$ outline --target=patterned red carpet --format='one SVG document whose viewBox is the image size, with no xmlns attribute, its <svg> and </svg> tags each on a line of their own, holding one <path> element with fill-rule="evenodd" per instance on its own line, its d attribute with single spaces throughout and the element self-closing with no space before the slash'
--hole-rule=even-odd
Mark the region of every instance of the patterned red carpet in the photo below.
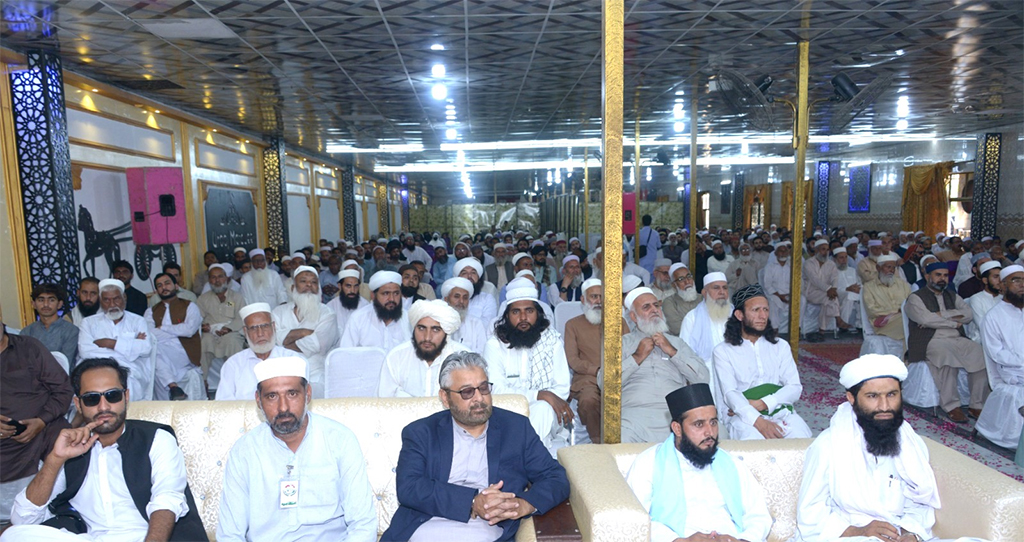
<svg viewBox="0 0 1024 542">
<path fill-rule="evenodd" d="M 807 351 L 821 358 L 828 359 L 841 368 L 845 363 L 856 358 L 860 355 L 861 342 L 859 340 L 855 342 L 844 342 L 830 341 L 822 343 L 809 343 L 802 341 L 800 345 L 802 349 Z"/>
</svg>

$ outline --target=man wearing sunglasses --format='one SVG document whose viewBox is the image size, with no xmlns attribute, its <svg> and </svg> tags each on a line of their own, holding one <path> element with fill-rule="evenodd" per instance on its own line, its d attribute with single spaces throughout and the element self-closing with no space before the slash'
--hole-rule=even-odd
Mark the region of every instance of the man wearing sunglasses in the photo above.
<svg viewBox="0 0 1024 542">
<path fill-rule="evenodd" d="M 440 369 L 438 397 L 446 410 L 410 423 L 402 432 L 403 444 L 397 467 L 396 490 L 400 505 L 381 541 L 476 540 L 510 540 L 514 538 L 521 518 L 535 514 L 543 514 L 568 497 L 569 485 L 564 469 L 550 456 L 526 417 L 493 406 L 486 361 L 477 353 L 467 351 L 451 354 Z"/>
<path fill-rule="evenodd" d="M 128 370 L 113 359 L 84 359 L 71 374 L 75 405 L 87 423 L 81 427 L 61 431 L 38 473 L 26 489 L 17 495 L 12 512 L 13 527 L 4 534 L 4 542 L 80 541 L 76 534 L 88 533 L 90 540 L 127 541 L 208 540 L 186 478 L 184 459 L 170 427 L 150 422 L 126 419 L 129 396 Z"/>
</svg>

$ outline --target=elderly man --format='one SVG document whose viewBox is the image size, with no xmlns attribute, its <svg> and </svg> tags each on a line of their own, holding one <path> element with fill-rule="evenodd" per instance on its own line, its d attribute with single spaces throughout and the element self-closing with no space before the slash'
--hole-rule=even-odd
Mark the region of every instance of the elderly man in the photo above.
<svg viewBox="0 0 1024 542">
<path fill-rule="evenodd" d="M 307 266 L 300 266 L 293 271 L 293 285 L 290 293 L 292 301 L 276 307 L 272 310 L 277 334 L 277 343 L 285 348 L 302 354 L 308 362 L 309 370 L 309 380 L 315 398 L 322 398 L 325 384 L 325 357 L 338 343 L 338 330 L 336 317 L 332 310 L 320 301 L 319 278 L 314 268 Z"/>
<path fill-rule="evenodd" d="M 543 443 L 553 455 L 557 448 L 567 443 L 573 415 L 567 401 L 569 396 L 571 377 L 561 336 L 553 327 L 538 299 L 537 288 L 528 279 L 516 279 L 508 284 L 507 305 L 495 325 L 495 335 L 488 340 L 483 355 L 489 362 L 496 393 L 516 393 L 525 396 L 530 403 L 530 421 Z"/>
<path fill-rule="evenodd" d="M 202 352 L 200 333 L 203 317 L 197 304 L 177 297 L 176 292 L 177 285 L 171 275 L 160 273 L 154 279 L 155 289 L 162 302 L 147 310 L 144 316 L 150 333 L 155 340 L 156 356 L 154 398 L 160 400 L 206 399 L 206 392 L 203 375 L 200 368 Z"/>
<path fill-rule="evenodd" d="M 602 320 L 603 294 L 602 283 L 597 279 L 587 279 L 582 286 L 584 296 L 581 302 L 583 313 L 567 321 L 564 328 L 564 342 L 566 359 L 573 372 L 570 390 L 570 399 L 575 399 L 581 422 L 585 425 L 588 434 L 593 442 L 601 442 L 601 392 L 596 378 L 602 364 Z M 623 332 L 629 328 L 622 326 Z"/>
<path fill-rule="evenodd" d="M 712 388 L 716 392 L 717 404 L 722 404 L 721 399 L 717 392 L 712 355 L 715 348 L 724 341 L 726 323 L 734 311 L 730 302 L 726 276 L 720 272 L 709 273 L 705 277 L 702 293 L 703 301 L 687 314 L 682 323 L 679 336 L 704 362 L 709 374 L 709 382 Z"/>
<path fill-rule="evenodd" d="M 653 283 L 649 286 L 659 300 L 663 301 L 672 295 L 674 291 L 669 271 L 670 271 L 672 264 L 671 260 L 667 258 L 659 258 L 654 261 L 652 276 Z"/>
<path fill-rule="evenodd" d="M 735 459 L 728 452 L 718 449 L 719 435 L 718 413 L 708 384 L 696 383 L 677 389 L 664 397 L 671 419 L 669 435 L 659 445 L 649 448 L 636 457 L 627 474 L 626 481 L 651 518 L 650 541 L 655 542 L 690 541 L 765 542 L 773 522 L 769 512 L 762 487 L 743 462 Z"/>
<path fill-rule="evenodd" d="M 793 406 L 802 393 L 802 387 L 789 343 L 778 339 L 769 317 L 770 311 L 767 295 L 758 284 L 745 287 L 732 295 L 734 310 L 727 323 L 724 342 L 714 349 L 713 356 L 717 386 L 723 400 L 723 410 L 729 409 L 724 421 L 730 438 L 736 440 L 791 438 L 811 438 L 811 431 L 804 421 L 794 410 Z"/>
<path fill-rule="evenodd" d="M 339 294 L 326 305 L 336 314 L 339 337 L 343 336 L 349 320 L 353 313 L 370 303 L 360 295 L 360 289 L 363 284 L 360 279 L 360 271 L 355 269 L 346 269 L 339 272 Z"/>
<path fill-rule="evenodd" d="M 199 296 L 197 304 L 203 316 L 201 345 L 202 349 L 201 367 L 205 378 L 209 379 L 211 365 L 215 359 L 225 360 L 244 349 L 243 338 L 240 332 L 243 325 L 238 312 L 245 304 L 242 294 L 228 288 L 231 264 L 213 264 L 209 270 L 208 291 Z"/>
<path fill-rule="evenodd" d="M 906 366 L 897 356 L 868 354 L 845 364 L 840 373 L 840 383 L 846 390 L 846 399 L 831 418 L 829 427 L 818 436 L 806 452 L 797 508 L 797 525 L 802 542 L 826 542 L 849 537 L 859 540 L 884 540 L 896 542 L 916 542 L 932 539 L 931 529 L 935 520 L 934 512 L 940 505 L 935 477 L 929 463 L 927 446 L 903 418 L 901 383 L 907 376 Z"/>
<path fill-rule="evenodd" d="M 735 292 L 747 286 L 759 283 L 758 278 L 759 267 L 757 261 L 753 258 L 751 246 L 748 242 L 744 242 L 739 245 L 739 254 L 728 267 L 725 272 L 728 282 L 729 292 Z"/>
<path fill-rule="evenodd" d="M 371 304 L 358 309 L 352 314 L 338 345 L 343 348 L 360 347 L 378 347 L 387 351 L 409 340 L 411 336 L 410 327 L 403 310 L 400 291 L 401 277 L 396 271 L 378 271 L 371 277 L 369 285 L 372 292 Z"/>
<path fill-rule="evenodd" d="M 640 287 L 631 291 L 622 304 L 629 310 L 629 317 L 636 325 L 636 330 L 625 335 L 622 340 L 622 442 L 656 442 L 664 436 L 665 429 L 671 422 L 668 410 L 660 399 L 672 390 L 692 383 L 709 382 L 709 372 L 704 363 L 683 340 L 669 333 L 660 302 L 649 288 Z M 597 380 L 599 385 L 603 382 L 599 373 Z"/>
<path fill-rule="evenodd" d="M 984 355 L 981 345 L 967 338 L 964 326 L 973 321 L 973 311 L 958 295 L 947 289 L 949 273 L 943 264 L 930 264 L 926 270 L 928 286 L 909 295 L 905 308 L 909 323 L 908 351 L 907 358 L 911 362 L 925 360 L 939 391 L 940 406 L 951 420 L 958 423 L 965 423 L 969 420 L 962 410 L 957 385 L 958 372 L 961 368 L 967 371 L 970 394 L 968 414 L 975 419 L 979 416 L 989 391 Z"/>
<path fill-rule="evenodd" d="M 81 540 L 121 541 L 138 540 L 204 541 L 208 539 L 197 508 L 187 483 L 184 459 L 169 426 L 139 420 L 126 420 L 130 391 L 125 390 L 129 378 L 127 369 L 114 360 L 101 358 L 82 361 L 72 374 L 76 407 L 85 422 L 81 427 L 61 431 L 32 482 L 16 496 L 11 519 L 14 526 L 3 534 L 4 542 L 76 541 Z"/>
<path fill-rule="evenodd" d="M 473 284 L 473 288 L 468 308 L 469 314 L 486 323 L 492 322 L 497 316 L 497 290 L 494 285 L 483 278 L 483 268 L 480 262 L 473 257 L 458 259 L 453 269 L 455 276 L 465 278 Z"/>
<path fill-rule="evenodd" d="M 883 241 L 876 239 L 868 241 L 868 255 L 857 264 L 857 272 L 862 285 L 866 285 L 878 278 L 877 262 L 884 252 Z"/>
<path fill-rule="evenodd" d="M 965 326 L 966 335 L 972 340 L 980 343 L 985 320 L 989 311 L 1002 301 L 1002 284 L 1000 278 L 1002 266 L 999 262 L 991 261 L 980 266 L 980 273 L 983 290 L 965 300 L 973 312 L 973 321 Z"/>
<path fill-rule="evenodd" d="M 836 324 L 840 329 L 852 331 L 863 325 L 860 321 L 861 285 L 854 266 L 849 265 L 849 254 L 843 247 L 838 247 L 833 250 L 833 258 L 837 271 L 837 288 L 839 304 L 839 313 Z"/>
<path fill-rule="evenodd" d="M 478 353 L 460 352 L 445 359 L 440 372 L 438 396 L 445 410 L 411 423 L 402 430 L 402 448 L 398 459 L 396 492 L 400 504 L 381 542 L 452 540 L 512 540 L 518 531 L 520 518 L 536 514 L 543 514 L 568 497 L 569 485 L 564 469 L 548 455 L 526 417 L 493 406 L 487 363 Z"/>
<path fill-rule="evenodd" d="M 313 394 L 308 381 L 307 363 L 300 358 L 287 357 L 266 359 L 254 367 L 257 383 L 255 402 L 267 421 L 236 440 L 227 458 L 216 539 L 225 542 L 301 540 L 336 540 L 350 542 L 374 542 L 377 532 L 376 510 L 361 448 L 353 432 L 339 422 L 307 411 Z"/>
<path fill-rule="evenodd" d="M 877 262 L 869 258 L 864 260 L 875 263 L 876 269 L 873 280 L 864 284 L 862 292 L 864 309 L 869 321 L 862 325 L 870 325 L 885 344 L 885 353 L 895 354 L 904 352 L 904 342 L 905 338 L 901 312 L 902 305 L 911 293 L 910 285 L 896 276 L 897 257 L 893 254 L 878 256 Z M 944 268 L 943 264 L 935 264 Z"/>
<path fill-rule="evenodd" d="M 557 281 L 549 286 L 548 291 L 550 302 L 552 306 L 569 301 L 582 301 L 584 296 L 581 286 L 585 279 L 580 263 L 579 257 L 575 255 L 568 255 L 563 257 L 560 271 L 561 275 Z"/>
<path fill-rule="evenodd" d="M 789 334 L 791 277 L 791 270 L 792 264 L 789 258 L 792 244 L 788 241 L 783 241 L 777 245 L 765 268 L 763 280 L 763 287 L 768 295 L 772 321 L 777 324 L 779 334 L 784 335 Z"/>
<path fill-rule="evenodd" d="M 262 302 L 274 307 L 288 301 L 288 297 L 279 274 L 267 268 L 267 259 L 263 250 L 257 248 L 249 251 L 249 255 L 252 266 L 252 270 L 244 275 L 241 280 L 241 292 L 246 304 Z"/>
<path fill-rule="evenodd" d="M 1018 412 L 1024 405 L 1024 267 L 1014 264 L 1000 271 L 1000 277 L 1003 288 L 1003 298 L 988 313 L 982 331 L 982 338 L 988 375 L 992 390 L 975 427 L 980 434 L 997 445 L 1008 448 L 1017 448 L 1024 421 Z"/>
<path fill-rule="evenodd" d="M 486 325 L 482 321 L 468 313 L 468 308 L 473 287 L 469 280 L 461 277 L 454 277 L 449 279 L 442 284 L 441 291 L 443 300 L 459 314 L 461 322 L 457 330 L 448 337 L 451 341 L 460 343 L 468 349 L 479 353 L 483 351 L 490 334 Z"/>
<path fill-rule="evenodd" d="M 39 318 L 21 330 L 20 335 L 32 337 L 38 340 L 51 352 L 59 352 L 64 355 L 71 369 L 77 358 L 79 328 L 70 322 L 61 318 L 58 313 L 64 306 L 65 290 L 55 284 L 43 283 L 33 288 L 31 295 L 33 309 Z"/>
<path fill-rule="evenodd" d="M 228 358 L 221 371 L 219 386 L 216 393 L 216 400 L 249 400 L 256 391 L 257 385 L 254 368 L 259 362 L 270 358 L 303 357 L 299 354 L 276 344 L 276 329 L 272 316 L 272 308 L 267 303 L 255 303 L 244 307 L 238 312 L 244 324 L 242 329 L 250 347 Z"/>
<path fill-rule="evenodd" d="M 711 257 L 707 259 L 708 273 L 720 273 L 725 274 L 734 260 L 733 256 L 725 252 L 725 245 L 721 240 L 715 239 L 711 244 L 712 252 Z"/>
<path fill-rule="evenodd" d="M 468 350 L 462 343 L 447 340 L 459 329 L 460 319 L 458 312 L 442 300 L 422 300 L 413 304 L 407 313 L 412 327 L 412 340 L 397 346 L 387 353 L 381 370 L 377 393 L 377 397 L 430 397 L 438 392 L 438 380 L 442 363 L 450 354 Z"/>
<path fill-rule="evenodd" d="M 663 299 L 663 313 L 671 334 L 678 335 L 682 322 L 686 315 L 700 303 L 702 299 L 695 286 L 693 276 L 685 263 L 675 263 L 668 269 L 674 289 L 674 294 Z"/>
<path fill-rule="evenodd" d="M 81 327 L 78 346 L 79 361 L 91 358 L 111 358 L 130 371 L 128 386 L 136 400 L 152 400 L 154 391 L 154 366 L 151 354 L 154 342 L 147 336 L 148 329 L 145 319 L 141 316 L 125 311 L 126 298 L 124 292 L 124 283 L 117 279 L 106 279 L 100 282 L 100 298 L 101 312 L 85 319 Z"/>
<path fill-rule="evenodd" d="M 204 255 L 204 267 L 195 273 L 192 283 L 192 291 L 197 297 L 205 291 L 205 287 L 208 282 L 208 269 L 213 265 L 219 263 L 217 254 L 212 251 L 207 251 Z"/>
<path fill-rule="evenodd" d="M 814 242 L 814 256 L 803 261 L 802 270 L 802 281 L 803 295 L 806 302 L 801 314 L 801 331 L 808 342 L 822 342 L 823 338 L 822 330 L 835 329 L 835 317 L 839 315 L 838 272 L 836 265 L 829 257 L 829 242 L 825 239 L 820 239 Z"/>
</svg>

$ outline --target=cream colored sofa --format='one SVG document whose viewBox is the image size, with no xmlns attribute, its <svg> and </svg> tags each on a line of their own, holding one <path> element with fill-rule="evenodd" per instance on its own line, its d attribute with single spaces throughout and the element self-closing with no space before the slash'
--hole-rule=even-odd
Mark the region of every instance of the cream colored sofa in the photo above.
<svg viewBox="0 0 1024 542">
<path fill-rule="evenodd" d="M 925 438 L 939 487 L 942 508 L 936 514 L 935 536 L 946 538 L 976 536 L 995 542 L 1024 542 L 1024 485 L 951 449 Z M 591 444 L 559 449 L 559 461 L 566 468 L 571 487 L 570 501 L 584 542 L 648 541 L 651 534 L 649 517 L 623 478 L 636 456 L 653 444 L 596 445 Z M 796 509 L 805 452 L 812 439 L 795 439 L 780 441 L 722 441 L 721 446 L 747 465 L 764 487 L 770 512 L 775 521 L 769 539 L 773 542 L 784 542 L 796 534 Z"/>
<path fill-rule="evenodd" d="M 172 426 L 183 454 L 190 486 L 211 541 L 215 539 L 225 462 L 232 446 L 243 434 L 263 422 L 253 401 L 194 401 L 168 402 L 149 401 L 129 404 L 128 418 L 152 421 Z M 438 411 L 442 408 L 438 398 L 402 398 L 392 399 L 353 398 L 314 400 L 311 411 L 343 423 L 355 433 L 360 443 L 377 507 L 378 521 L 378 536 L 386 530 L 398 505 L 395 487 L 395 471 L 401 446 L 401 431 L 409 423 Z M 528 415 L 528 404 L 524 397 L 517 395 L 494 395 L 494 406 Z M 533 519 L 527 518 L 521 522 L 516 538 L 518 542 L 536 541 Z"/>
</svg>

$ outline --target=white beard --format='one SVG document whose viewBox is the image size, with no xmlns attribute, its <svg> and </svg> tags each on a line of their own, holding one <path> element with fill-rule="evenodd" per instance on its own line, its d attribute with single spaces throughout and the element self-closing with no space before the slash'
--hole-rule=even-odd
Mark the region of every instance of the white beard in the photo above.
<svg viewBox="0 0 1024 542">
<path fill-rule="evenodd" d="M 259 269 L 254 268 L 248 273 L 251 275 L 254 288 L 259 291 L 264 289 L 269 284 L 271 270 L 265 268 Z"/>
<path fill-rule="evenodd" d="M 742 256 L 742 254 L 739 258 L 740 263 L 745 265 L 750 263 L 752 260 L 752 256 L 748 255 L 749 256 Z"/>
<path fill-rule="evenodd" d="M 468 314 L 468 309 L 460 309 L 453 307 L 452 308 L 459 314 L 460 320 L 460 321 L 464 323 L 466 318 Z"/>
<path fill-rule="evenodd" d="M 728 298 L 723 300 L 706 300 L 706 307 L 710 317 L 713 322 L 718 323 L 725 321 L 730 317 L 732 312 Z"/>
<path fill-rule="evenodd" d="M 124 312 L 122 309 L 115 307 L 103 312 L 104 314 L 111 322 L 116 322 L 124 317 Z"/>
<path fill-rule="evenodd" d="M 698 299 L 699 295 L 695 287 L 691 285 L 691 286 L 684 290 L 676 289 L 676 295 L 685 301 L 690 302 L 694 301 Z"/>
<path fill-rule="evenodd" d="M 590 323 L 594 325 L 600 325 L 602 322 L 603 311 L 602 313 L 602 306 L 598 305 L 594 306 L 584 303 L 582 305 L 584 318 Z"/>
<path fill-rule="evenodd" d="M 780 266 L 784 266 L 788 260 L 788 257 L 784 258 L 778 258 L 777 256 L 777 260 Z"/>
<path fill-rule="evenodd" d="M 894 278 L 894 274 L 888 274 L 879 273 L 878 278 L 880 283 L 885 286 L 890 286 L 893 282 Z"/>
<path fill-rule="evenodd" d="M 263 343 L 251 343 L 250 348 L 255 354 L 265 354 L 272 351 L 275 346 L 275 340 L 269 340 Z"/>
<path fill-rule="evenodd" d="M 570 284 L 569 289 L 574 289 L 579 287 L 582 285 L 583 279 L 582 275 L 576 275 L 573 279 Z"/>
<path fill-rule="evenodd" d="M 637 315 L 637 329 L 649 336 L 650 336 L 660 333 L 668 333 L 669 329 L 666 321 L 663 316 L 655 316 L 649 319 L 646 319 Z"/>
<path fill-rule="evenodd" d="M 656 279 L 653 284 L 659 289 L 663 291 L 669 291 L 672 287 L 672 282 L 669 280 L 664 280 Z"/>
<path fill-rule="evenodd" d="M 292 290 L 291 297 L 296 307 L 298 320 L 303 323 L 311 322 L 315 324 L 319 320 L 320 312 L 320 298 L 319 294 L 313 293 L 308 293 L 300 294 Z"/>
<path fill-rule="evenodd" d="M 837 265 L 839 271 L 845 271 L 848 267 L 848 262 L 847 264 Z"/>
</svg>

